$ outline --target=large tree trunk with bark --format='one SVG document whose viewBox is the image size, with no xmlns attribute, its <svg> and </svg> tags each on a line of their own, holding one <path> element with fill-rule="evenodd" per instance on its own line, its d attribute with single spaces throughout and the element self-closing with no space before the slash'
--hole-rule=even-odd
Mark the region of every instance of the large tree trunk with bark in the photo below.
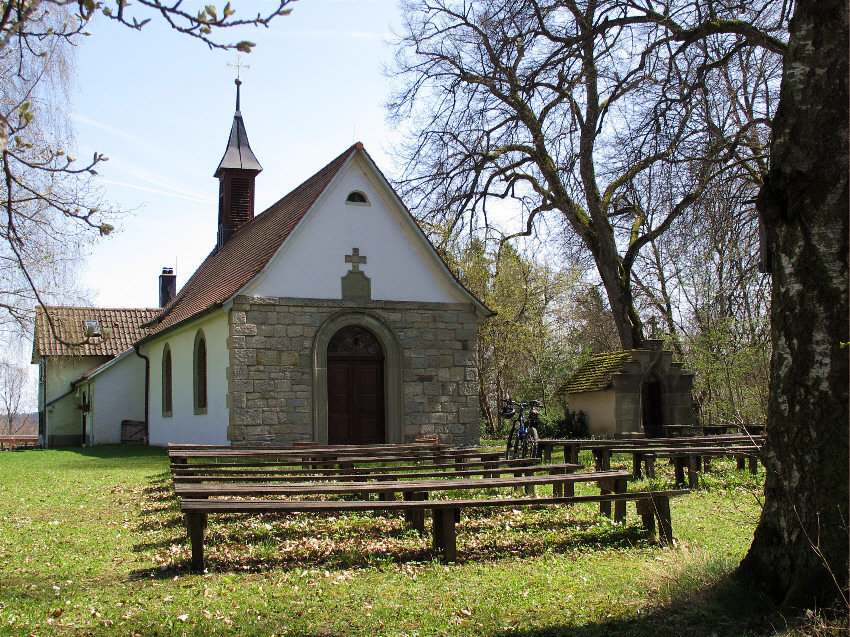
<svg viewBox="0 0 850 637">
<path fill-rule="evenodd" d="M 846 0 L 798 0 L 785 62 L 779 109 L 775 118 L 770 172 L 759 196 L 758 207 L 767 230 L 773 274 L 771 327 L 773 346 L 767 440 L 764 454 L 766 470 L 764 509 L 751 546 L 738 574 L 758 583 L 785 609 L 807 609 L 835 603 L 845 604 L 848 584 L 848 421 L 848 301 L 848 74 L 848 8 Z"/>
</svg>

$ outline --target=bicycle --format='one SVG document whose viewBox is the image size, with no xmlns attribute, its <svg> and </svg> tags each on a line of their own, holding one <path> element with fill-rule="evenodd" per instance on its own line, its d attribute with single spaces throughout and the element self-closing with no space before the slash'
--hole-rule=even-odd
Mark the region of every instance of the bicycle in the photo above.
<svg viewBox="0 0 850 637">
<path fill-rule="evenodd" d="M 508 439 L 505 459 L 515 458 L 537 457 L 539 436 L 535 425 L 539 423 L 539 413 L 536 408 L 541 404 L 536 400 L 532 400 L 527 403 L 517 403 L 509 397 L 503 400 L 504 406 L 501 412 L 502 418 L 511 419 L 516 415 L 515 405 L 519 407 L 519 415 L 512 425 Z M 529 408 L 529 417 L 526 421 L 525 412 Z"/>
</svg>

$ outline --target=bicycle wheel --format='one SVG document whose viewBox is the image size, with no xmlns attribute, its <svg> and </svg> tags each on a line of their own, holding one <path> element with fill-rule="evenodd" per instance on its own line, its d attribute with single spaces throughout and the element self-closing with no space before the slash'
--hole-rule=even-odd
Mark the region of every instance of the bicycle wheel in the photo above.
<svg viewBox="0 0 850 637">
<path fill-rule="evenodd" d="M 528 429 L 526 429 L 525 433 L 522 437 L 520 447 L 520 457 L 524 458 L 528 457 L 528 446 L 529 440 Z"/>
<path fill-rule="evenodd" d="M 528 431 L 527 437 L 529 441 L 529 457 L 535 458 L 539 458 L 539 447 L 538 443 L 539 439 L 538 433 L 535 427 L 530 427 Z"/>
<path fill-rule="evenodd" d="M 514 423 L 511 429 L 508 439 L 505 458 L 507 460 L 517 457 L 518 445 L 519 444 L 518 435 L 519 433 Z"/>
</svg>

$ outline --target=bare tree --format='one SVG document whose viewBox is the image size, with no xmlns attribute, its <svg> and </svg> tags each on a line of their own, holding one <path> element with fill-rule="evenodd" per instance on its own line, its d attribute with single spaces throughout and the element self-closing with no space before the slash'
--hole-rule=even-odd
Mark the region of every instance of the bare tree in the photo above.
<svg viewBox="0 0 850 637">
<path fill-rule="evenodd" d="M 0 288 L 0 322 L 27 323 L 35 304 L 44 305 L 44 298 L 54 291 L 57 272 L 62 272 L 77 255 L 76 249 L 93 239 L 111 233 L 117 212 L 103 203 L 92 180 L 105 156 L 99 153 L 81 161 L 73 157 L 73 132 L 68 121 L 56 115 L 66 98 L 67 77 L 73 73 L 71 47 L 82 38 L 91 19 L 108 19 L 133 29 L 141 29 L 155 17 L 163 20 L 176 31 L 198 39 L 211 48 L 235 49 L 248 52 L 255 45 L 248 41 L 225 43 L 216 36 L 230 28 L 249 25 L 266 26 L 276 17 L 288 13 L 290 0 L 271 2 L 263 14 L 241 18 L 228 2 L 222 9 L 207 4 L 196 13 L 186 11 L 181 0 L 163 3 L 158 0 L 137 0 L 132 3 L 121 0 L 38 0 L 23 2 L 0 2 L 0 167 L 0 204 L 2 208 L 0 227 L 0 271 L 7 273 Z"/>
<path fill-rule="evenodd" d="M 741 159 L 737 149 L 757 122 L 740 122 L 736 131 L 718 131 L 704 115 L 714 75 L 738 53 L 754 46 L 753 41 L 777 55 L 785 46 L 771 31 L 781 32 L 786 17 L 763 3 L 711 2 L 711 20 L 737 29 L 699 29 L 706 15 L 692 2 L 655 3 L 614 0 L 540 0 L 463 2 L 451 0 L 409 0 L 404 4 L 405 26 L 398 48 L 396 72 L 404 83 L 389 106 L 400 122 L 411 121 L 409 143 L 400 150 L 408 164 L 398 183 L 422 217 L 438 217 L 459 225 L 474 214 L 491 223 L 495 201 L 505 200 L 522 212 L 522 223 L 507 236 L 531 235 L 540 218 L 554 214 L 564 218 L 591 254 L 608 299 L 622 347 L 638 347 L 645 336 L 632 291 L 632 269 L 642 249 L 665 232 L 698 200 L 713 177 Z M 650 216 L 631 195 L 635 184 L 646 172 L 666 171 L 668 203 Z"/>
<path fill-rule="evenodd" d="M 20 427 L 15 425 L 17 420 L 27 378 L 27 372 L 24 368 L 5 361 L 0 361 L 0 403 L 7 426 L 7 433 L 11 435 L 17 432 Z"/>
</svg>

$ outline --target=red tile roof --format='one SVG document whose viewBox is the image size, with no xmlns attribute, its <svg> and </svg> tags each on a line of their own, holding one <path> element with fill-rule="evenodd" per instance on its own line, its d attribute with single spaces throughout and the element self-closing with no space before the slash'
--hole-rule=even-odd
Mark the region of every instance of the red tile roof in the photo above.
<svg viewBox="0 0 850 637">
<path fill-rule="evenodd" d="M 358 143 L 353 145 L 315 174 L 276 203 L 237 230 L 220 251 L 213 251 L 192 276 L 173 300 L 165 307 L 152 328 L 152 333 L 159 333 L 210 308 L 226 302 L 263 269 L 281 245 L 310 209 L 351 155 L 363 145 Z"/>
<path fill-rule="evenodd" d="M 116 356 L 132 347 L 133 343 L 144 337 L 149 332 L 141 326 L 154 319 L 161 310 L 157 308 L 142 309 L 136 308 L 97 308 L 49 306 L 37 308 L 36 312 L 33 348 L 33 362 L 37 362 L 40 356 Z M 97 321 L 101 336 L 86 337 L 86 321 Z M 56 327 L 57 336 L 51 330 L 50 319 Z M 68 345 L 60 341 L 64 341 L 77 345 Z M 107 329 L 112 332 L 106 337 Z"/>
</svg>

